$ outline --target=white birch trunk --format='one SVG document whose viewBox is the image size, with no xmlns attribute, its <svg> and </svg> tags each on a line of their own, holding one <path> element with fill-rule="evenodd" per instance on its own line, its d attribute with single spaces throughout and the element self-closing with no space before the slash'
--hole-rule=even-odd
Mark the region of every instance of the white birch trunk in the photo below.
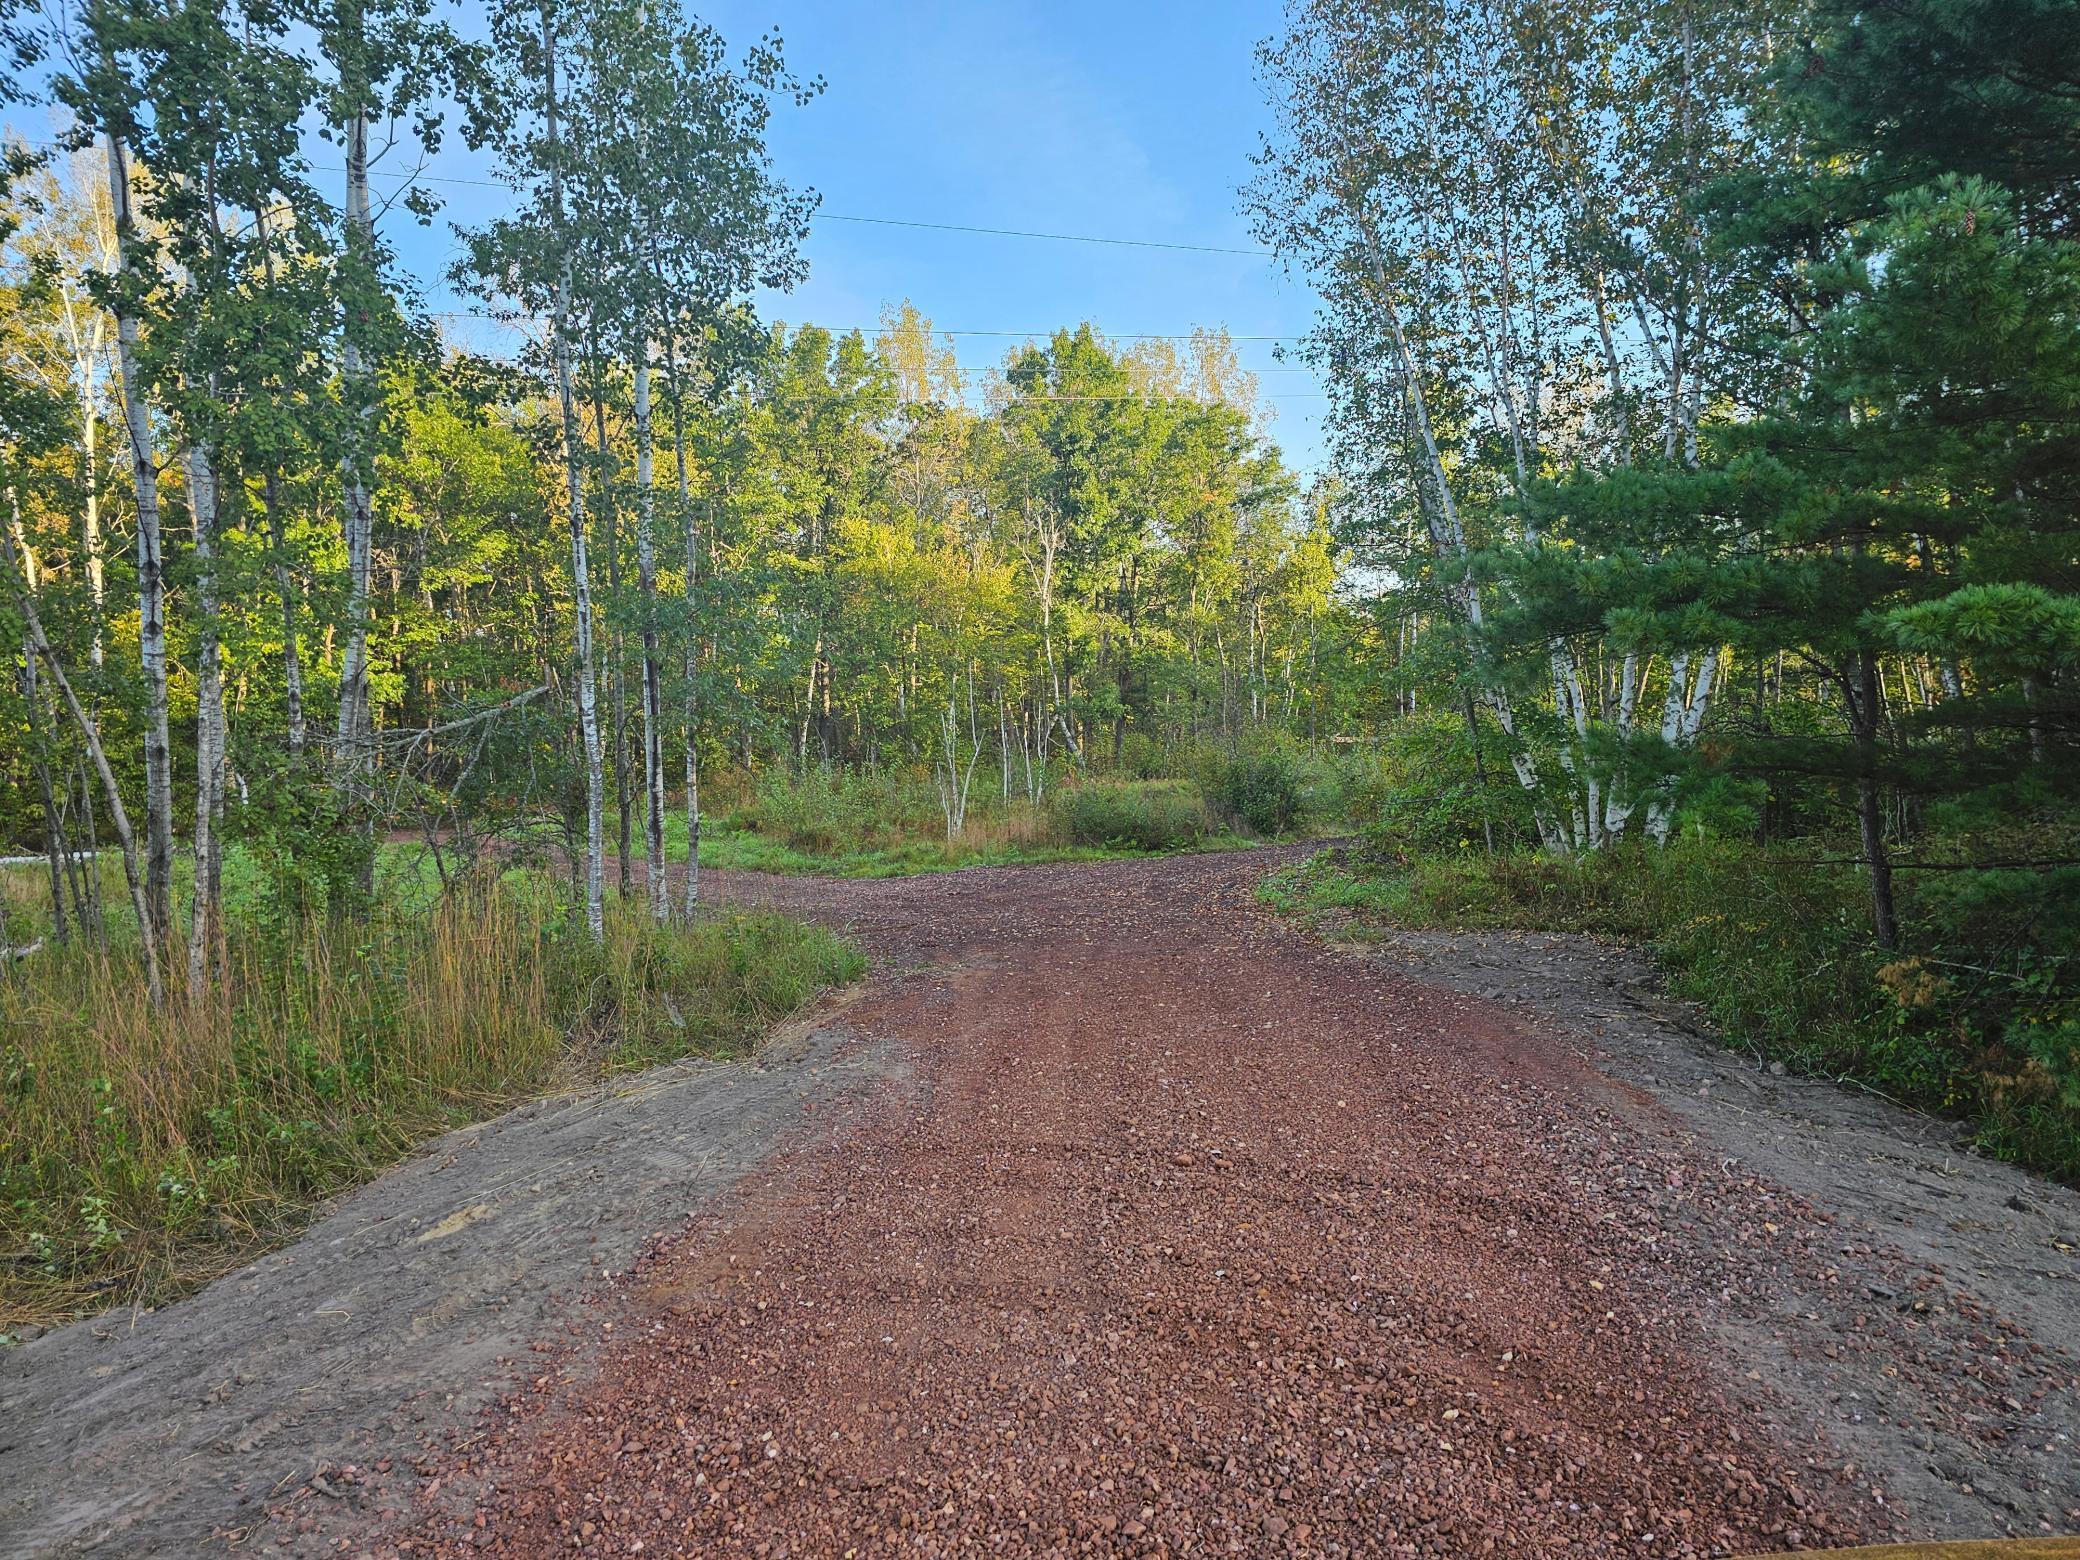
<svg viewBox="0 0 2080 1560">
<path fill-rule="evenodd" d="M 1624 656 L 1621 669 L 1616 726 L 1621 752 L 1628 742 L 1635 727 L 1640 676 L 1638 651 L 1632 649 Z M 1628 829 L 1636 801 L 1629 795 L 1624 795 L 1615 783 L 1606 789 L 1602 832 L 1607 843 L 1614 843 L 1623 838 Z"/>
<path fill-rule="evenodd" d="M 25 588 L 24 559 L 18 554 L 12 529 L 0 527 L 0 561 L 4 561 L 15 599 L 29 636 L 82 736 L 104 793 L 121 852 L 132 906 L 141 930 L 140 945 L 146 971 L 148 999 L 154 1010 L 165 1006 L 165 986 L 161 968 L 162 941 L 148 932 L 153 923 L 146 874 L 140 862 L 136 835 L 99 734 L 98 725 L 82 705 L 47 636 L 32 593 Z"/>
<path fill-rule="evenodd" d="M 570 325 L 573 260 L 564 227 L 556 41 L 552 7 L 546 0 L 540 11 L 544 52 L 546 133 L 552 213 L 559 252 L 552 329 L 555 373 L 561 418 L 571 550 L 578 706 L 586 768 L 587 836 L 585 871 L 587 928 L 596 942 L 604 941 L 604 773 L 598 717 L 593 623 L 579 431 L 574 397 Z"/>
<path fill-rule="evenodd" d="M 144 745 L 146 790 L 145 897 L 150 912 L 143 935 L 163 943 L 172 933 L 173 806 L 168 708 L 168 664 L 165 634 L 165 585 L 159 495 L 150 405 L 138 365 L 139 323 L 128 306 L 118 305 L 117 334 L 124 417 L 130 446 L 137 519 L 136 546 L 140 604 L 140 657 L 145 686 Z M 131 282 L 134 223 L 126 150 L 120 137 L 110 134 L 107 164 L 115 229 L 116 268 L 120 280 Z"/>
<path fill-rule="evenodd" d="M 105 344 L 106 320 L 101 310 L 94 309 L 90 329 L 82 332 L 74 289 L 68 281 L 61 293 L 68 338 L 73 355 L 81 436 L 83 503 L 83 546 L 92 612 L 91 665 L 101 667 L 104 659 L 103 626 L 105 611 L 105 554 L 99 502 L 99 401 L 96 392 L 96 370 Z"/>
<path fill-rule="evenodd" d="M 637 443 L 636 476 L 638 493 L 637 548 L 642 617 L 642 711 L 646 808 L 645 825 L 649 904 L 653 918 L 660 926 L 670 920 L 670 895 L 664 856 L 664 817 L 667 804 L 664 772 L 662 694 L 658 628 L 655 541 L 656 508 L 650 350 L 646 341 L 638 351 L 634 372 L 634 414 Z"/>
<path fill-rule="evenodd" d="M 688 622 L 684 652 L 685 670 L 685 804 L 688 837 L 686 881 L 683 902 L 686 915 L 690 918 L 699 906 L 699 849 L 701 829 L 698 741 L 700 718 L 698 596 L 700 541 L 696 513 L 691 499 L 682 428 L 678 438 L 678 476 L 684 528 L 685 564 L 685 592 Z"/>
<path fill-rule="evenodd" d="M 197 779 L 192 851 L 192 900 L 188 952 L 188 992 L 191 1003 L 200 1001 L 208 986 L 212 951 L 217 944 L 220 920 L 221 871 L 217 826 L 223 802 L 225 736 L 216 562 L 217 487 L 209 449 L 197 445 L 189 450 L 186 459 L 190 515 L 193 523 L 197 597 Z"/>
<path fill-rule="evenodd" d="M 341 464 L 343 505 L 342 522 L 348 562 L 348 598 L 335 737 L 343 792 L 357 799 L 366 799 L 373 719 L 368 681 L 367 645 L 373 533 L 372 500 L 366 483 L 367 435 L 373 412 L 369 384 L 370 366 L 356 326 L 356 314 L 365 301 L 350 297 L 342 337 L 342 381 L 350 412 Z M 375 240 L 368 179 L 368 121 L 358 101 L 347 125 L 345 220 L 351 285 L 360 290 L 371 289 L 375 262 Z"/>
<path fill-rule="evenodd" d="M 1434 545 L 1454 558 L 1463 559 L 1468 551 L 1465 537 L 1435 437 L 1416 362 L 1391 291 L 1375 231 L 1361 205 L 1354 204 L 1355 217 L 1365 249 L 1376 297 L 1387 320 L 1434 488 L 1436 503 L 1423 509 Z M 1480 696 L 1511 743 L 1511 766 L 1520 786 L 1532 799 L 1542 844 L 1557 855 L 1572 850 L 1563 818 L 1544 802 L 1534 761 L 1519 734 L 1507 693 L 1491 681 L 1484 683 Z M 1481 629 L 1483 618 L 1477 585 L 1466 579 L 1456 589 L 1464 625 L 1471 635 Z"/>
<path fill-rule="evenodd" d="M 1672 658 L 1668 691 L 1664 701 L 1661 734 L 1664 743 L 1685 748 L 1693 743 L 1708 712 L 1723 653 L 1715 648 L 1698 658 L 1686 650 Z M 1672 828 L 1674 810 L 1671 798 L 1659 795 L 1649 803 L 1647 822 L 1648 835 L 1658 844 L 1665 844 Z"/>
</svg>

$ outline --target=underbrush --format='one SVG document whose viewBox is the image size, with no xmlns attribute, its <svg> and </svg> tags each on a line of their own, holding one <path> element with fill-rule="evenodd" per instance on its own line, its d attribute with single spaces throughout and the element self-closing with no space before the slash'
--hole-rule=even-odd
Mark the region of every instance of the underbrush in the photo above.
<svg viewBox="0 0 2080 1560">
<path fill-rule="evenodd" d="M 999 775 L 978 771 L 961 829 L 951 837 L 932 780 L 922 774 L 862 770 L 763 775 L 742 788 L 734 805 L 719 810 L 701 836 L 701 863 L 711 867 L 853 876 L 886 876 L 973 866 L 1089 860 L 1194 848 L 1226 848 L 1249 842 L 1223 826 L 1189 780 L 1060 779 L 1043 803 L 1003 794 Z M 675 842 L 683 857 L 683 829 Z"/>
<path fill-rule="evenodd" d="M 812 769 L 798 776 L 785 771 L 769 771 L 754 780 L 744 801 L 723 813 L 720 820 L 726 830 L 755 834 L 812 857 L 869 851 L 946 836 L 940 802 L 927 775 L 880 770 Z M 976 797 L 973 808 L 978 823 L 987 814 L 989 797 Z"/>
<path fill-rule="evenodd" d="M 1077 844 L 1154 853 L 1194 846 L 1218 833 L 1203 798 L 1184 782 L 1140 781 L 1136 782 L 1092 782 L 1061 790 L 1053 800 L 1054 818 L 1063 836 Z"/>
<path fill-rule="evenodd" d="M 1314 752 L 1294 741 L 1266 736 L 1234 748 L 1213 748 L 1200 753 L 1194 764 L 1198 782 L 1211 807 L 1235 825 L 1261 837 L 1276 838 L 1319 833 L 1340 827 L 1374 810 L 1379 767 L 1372 756 L 1361 753 Z"/>
<path fill-rule="evenodd" d="M 367 1179 L 429 1136 L 548 1090 L 685 1054 L 734 1055 L 823 986 L 858 974 L 860 956 L 833 935 L 774 914 L 732 914 L 661 930 L 630 908 L 613 907 L 603 945 L 529 879 L 458 890 L 424 913 L 382 909 L 371 920 L 311 922 L 286 935 L 234 927 L 222 986 L 200 1005 L 179 996 L 161 1013 L 146 1006 L 134 951 L 100 952 L 82 943 L 47 950 L 0 976 L 0 1332 L 11 1322 L 123 1301 L 151 1303 L 205 1280 L 294 1228 L 318 1200 Z"/>
<path fill-rule="evenodd" d="M 1630 848 L 1567 861 L 1532 853 L 1419 854 L 1392 860 L 1327 852 L 1266 877 L 1260 897 L 1288 913 L 1314 914 L 1357 937 L 1379 923 L 1415 928 L 1589 931 L 1637 941 L 1651 949 L 1675 994 L 1700 1005 L 1726 1040 L 1802 1072 L 1860 1084 L 1919 1108 L 1964 1117 L 1981 1149 L 2080 1183 L 2080 1017 L 2066 966 L 2072 952 L 2046 933 L 2056 920 L 2010 894 L 2002 924 L 1970 920 L 1943 903 L 1958 891 L 1942 879 L 1908 889 L 1901 905 L 1909 946 L 1888 953 L 1871 942 L 1866 888 L 1853 868 L 1814 864 L 1812 844 L 1781 851 L 1715 841 L 1686 841 L 1662 849 Z"/>
</svg>

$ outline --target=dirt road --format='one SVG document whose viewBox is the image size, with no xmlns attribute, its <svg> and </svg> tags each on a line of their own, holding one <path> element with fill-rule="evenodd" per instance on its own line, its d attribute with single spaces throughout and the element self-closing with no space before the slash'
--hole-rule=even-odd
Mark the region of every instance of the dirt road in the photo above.
<svg viewBox="0 0 2080 1560">
<path fill-rule="evenodd" d="M 1871 1100 L 1714 1111 L 1692 1079 L 1749 1066 L 1684 1037 L 1578 949 L 1476 959 L 1446 948 L 1366 955 L 1332 949 L 1267 917 L 1250 898 L 1261 854 L 845 883 L 715 876 L 718 889 L 850 925 L 878 960 L 830 1058 L 875 1057 L 846 1096 L 810 1096 L 781 1147 L 612 1280 L 594 1280 L 520 1360 L 514 1390 L 458 1426 L 417 1425 L 418 1445 L 341 1454 L 271 1500 L 262 1539 L 294 1552 L 829 1556 L 904 1552 L 1682 1556 L 1754 1552 L 1888 1538 L 2080 1531 L 2073 1338 L 2080 1335 L 2080 1199 L 2000 1167 L 1960 1159 L 1942 1197 L 1902 1194 L 1897 1171 L 1851 1176 L 1827 1146 L 1856 1131 L 1912 1163 L 1947 1155 L 1930 1125 Z M 1490 982 L 1499 996 L 1561 968 L 1591 972 L 1532 1009 L 1445 987 Z M 1973 1274 L 2014 1271 L 2015 1315 Z M 1787 1121 L 1832 1123 L 1803 1151 Z"/>
</svg>

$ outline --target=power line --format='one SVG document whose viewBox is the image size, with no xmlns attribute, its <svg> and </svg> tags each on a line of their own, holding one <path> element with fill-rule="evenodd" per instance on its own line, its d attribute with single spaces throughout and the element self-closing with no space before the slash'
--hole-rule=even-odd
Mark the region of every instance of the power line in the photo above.
<svg viewBox="0 0 2080 1560">
<path fill-rule="evenodd" d="M 927 333 L 933 337 L 989 338 L 1025 340 L 1045 340 L 1055 334 L 1055 329 L 1018 331 L 1014 330 L 944 329 L 934 327 Z M 1096 329 L 1096 334 L 1108 341 L 1195 341 L 1199 337 L 1195 332 L 1139 333 Z M 512 318 L 483 310 L 427 311 L 429 317 L 483 319 L 509 325 L 515 323 Z M 1228 342 L 1299 342 L 1307 339 L 1301 335 L 1251 334 L 1229 334 L 1224 337 Z M 887 327 L 878 323 L 870 326 L 822 326 L 836 336 L 856 333 L 869 337 L 881 334 Z"/>
<path fill-rule="evenodd" d="M 1091 235 L 1058 233 L 1034 230 L 1021 230 L 905 219 L 819 213 L 821 220 L 983 235 L 1154 249 L 1258 258 L 1276 258 L 1276 251 Z"/>
<path fill-rule="evenodd" d="M 894 227 L 970 234 L 1238 256 L 1253 258 L 1276 258 L 1276 251 L 1269 250 L 1107 236 L 1004 228 L 976 225 L 836 213 L 819 211 L 812 215 L 811 220 Z M 371 169 L 370 176 L 388 178 L 406 182 L 428 182 L 487 188 L 511 188 L 500 181 L 436 175 L 383 172 Z M 314 171 L 341 173 L 342 169 L 322 168 Z"/>
<path fill-rule="evenodd" d="M 1275 250 L 1021 229 L 827 212 L 816 212 L 810 221 L 823 221 L 1058 242 L 1065 242 L 1266 259 L 1277 258 Z M 501 180 L 430 174 L 420 171 L 405 173 L 371 168 L 368 177 L 393 180 L 403 184 L 422 183 L 509 190 L 513 187 Z M 325 165 L 309 165 L 310 173 L 344 174 L 344 169 Z M 66 142 L 36 141 L 28 143 L 63 150 Z"/>
</svg>

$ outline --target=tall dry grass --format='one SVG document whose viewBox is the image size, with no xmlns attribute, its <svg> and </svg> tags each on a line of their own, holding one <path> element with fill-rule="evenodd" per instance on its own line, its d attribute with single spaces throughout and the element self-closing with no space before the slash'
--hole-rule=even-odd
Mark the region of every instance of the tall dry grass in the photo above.
<svg viewBox="0 0 2080 1560">
<path fill-rule="evenodd" d="M 448 895 L 428 912 L 310 923 L 286 932 L 234 928 L 224 977 L 202 1000 L 149 1008 L 134 949 L 50 948 L 0 975 L 0 1322 L 76 1310 L 96 1299 L 151 1299 L 207 1277 L 298 1224 L 315 1201 L 366 1178 L 431 1134 L 560 1085 L 682 1054 L 735 1052 L 823 985 L 857 973 L 859 956 L 829 934 L 771 914 L 732 915 L 661 931 L 632 911 L 616 911 L 602 946 L 523 881 Z"/>
</svg>

